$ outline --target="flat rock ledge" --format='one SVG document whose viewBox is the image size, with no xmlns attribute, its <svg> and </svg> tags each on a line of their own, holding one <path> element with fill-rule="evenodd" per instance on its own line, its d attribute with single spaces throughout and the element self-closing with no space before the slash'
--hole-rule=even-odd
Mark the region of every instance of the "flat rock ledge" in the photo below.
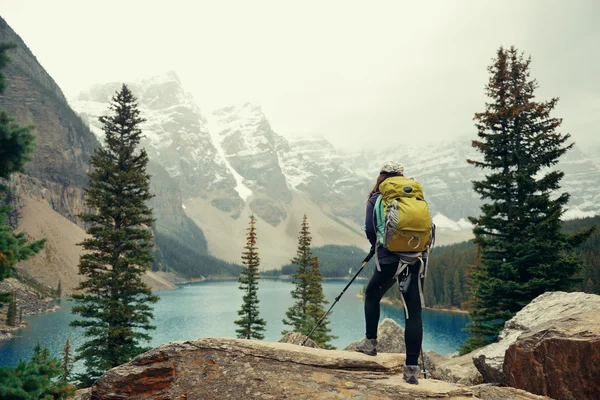
<svg viewBox="0 0 600 400">
<path fill-rule="evenodd" d="M 276 343 L 237 339 L 207 338 L 195 341 L 175 342 L 162 345 L 139 356 L 130 362 L 106 372 L 91 389 L 78 391 L 75 400 L 170 399 L 362 399 L 427 399 L 431 398 L 460 399 L 497 399 L 502 398 L 536 400 L 545 398 L 510 388 L 484 387 L 469 387 L 423 378 L 419 385 L 409 385 L 402 380 L 403 354 L 382 354 L 372 357 L 356 352 L 336 351 L 305 347 L 287 343 Z"/>
</svg>

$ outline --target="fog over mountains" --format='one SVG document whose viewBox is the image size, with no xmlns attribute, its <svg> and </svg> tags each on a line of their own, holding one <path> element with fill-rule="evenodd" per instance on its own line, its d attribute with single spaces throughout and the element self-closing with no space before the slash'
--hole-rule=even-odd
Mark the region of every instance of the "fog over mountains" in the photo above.
<svg viewBox="0 0 600 400">
<path fill-rule="evenodd" d="M 287 139 L 284 132 L 274 132 L 260 105 L 253 103 L 234 105 L 210 112 L 200 109 L 173 71 L 163 75 L 128 83 L 137 97 L 143 117 L 148 120 L 142 125 L 145 136 L 143 143 L 153 161 L 162 165 L 181 192 L 182 209 L 205 231 L 211 252 L 227 260 L 238 261 L 249 213 L 256 213 L 266 247 L 262 256 L 269 262 L 284 262 L 293 256 L 297 232 L 303 213 L 308 215 L 316 245 L 329 243 L 367 246 L 362 232 L 366 196 L 373 184 L 381 164 L 388 160 L 396 160 L 405 165 L 406 174 L 421 182 L 440 232 L 440 242 L 447 243 L 463 240 L 471 234 L 467 216 L 477 214 L 481 202 L 472 189 L 471 180 L 482 178 L 483 172 L 467 163 L 466 159 L 478 156 L 470 146 L 470 140 L 475 138 L 475 133 L 420 147 L 403 145 L 400 137 L 354 152 L 340 151 L 324 138 Z M 564 171 L 563 190 L 572 193 L 567 218 L 597 214 L 600 210 L 600 149 L 590 149 L 587 153 L 576 147 L 561 159 L 558 167 Z M 103 135 L 97 117 L 107 112 L 108 101 L 122 83 L 98 84 L 81 92 L 70 103 L 100 140 Z"/>
</svg>

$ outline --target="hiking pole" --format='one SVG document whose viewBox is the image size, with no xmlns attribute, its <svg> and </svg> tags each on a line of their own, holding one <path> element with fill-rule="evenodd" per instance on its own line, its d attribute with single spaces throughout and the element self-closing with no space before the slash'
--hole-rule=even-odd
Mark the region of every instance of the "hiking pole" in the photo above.
<svg viewBox="0 0 600 400">
<path fill-rule="evenodd" d="M 375 252 L 375 247 L 372 247 L 369 253 L 363 261 L 362 265 L 354 276 L 337 297 L 336 297 L 334 302 L 329 309 L 321 318 L 314 327 L 309 334 L 302 342 L 300 345 L 303 347 L 306 342 L 320 325 L 324 319 L 328 316 L 332 309 L 339 300 L 354 281 L 373 256 Z"/>
</svg>

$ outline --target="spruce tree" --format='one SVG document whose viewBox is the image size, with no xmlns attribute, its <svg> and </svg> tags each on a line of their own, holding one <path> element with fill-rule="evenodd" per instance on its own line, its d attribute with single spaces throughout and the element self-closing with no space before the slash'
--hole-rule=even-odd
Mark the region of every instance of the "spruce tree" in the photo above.
<svg viewBox="0 0 600 400">
<path fill-rule="evenodd" d="M 313 262 L 313 258 L 310 246 L 312 239 L 310 233 L 306 215 L 304 215 L 298 242 L 297 255 L 290 261 L 297 266 L 296 270 L 292 276 L 292 282 L 295 287 L 291 292 L 291 297 L 297 301 L 286 311 L 286 315 L 287 319 L 283 319 L 283 323 L 292 327 L 293 331 L 307 335 L 311 331 L 310 321 L 308 321 L 308 308 L 310 277 L 310 269 Z M 288 330 L 284 330 L 282 334 L 288 333 Z"/>
<path fill-rule="evenodd" d="M 3 204 L 8 193 L 5 183 L 13 173 L 22 172 L 26 163 L 30 158 L 30 154 L 34 151 L 35 143 L 35 137 L 32 133 L 33 125 L 22 126 L 17 124 L 14 120 L 6 111 L 0 110 L 0 281 L 11 276 L 13 267 L 17 262 L 25 260 L 36 254 L 43 248 L 44 240 L 29 242 L 24 233 L 15 233 L 7 222 L 11 207 Z M 0 43 L 0 71 L 6 66 L 9 60 L 6 52 L 16 46 L 6 43 Z M 0 72 L 0 96 L 7 85 L 4 75 Z M 0 306 L 9 300 L 10 294 L 0 292 Z"/>
<path fill-rule="evenodd" d="M 473 268 L 473 304 L 470 312 L 472 321 L 467 328 L 473 336 L 463 348 L 463 352 L 494 341 L 506 321 L 533 299 L 546 291 L 571 290 L 576 282 L 574 275 L 580 270 L 581 262 L 574 258 L 571 251 L 591 234 L 590 230 L 570 236 L 561 233 L 561 219 L 569 198 L 567 193 L 556 193 L 564 173 L 553 168 L 563 154 L 573 147 L 573 143 L 567 145 L 570 135 L 557 132 L 563 120 L 550 116 L 559 99 L 536 101 L 534 96 L 539 84 L 530 77 L 530 58 L 526 59 L 512 46 L 509 50 L 500 48 L 492 65 L 488 68 L 491 75 L 485 92 L 489 98 L 484 112 L 475 114 L 479 140 L 473 140 L 473 147 L 483 154 L 481 160 L 467 160 L 471 164 L 486 171 L 485 179 L 473 182 L 473 188 L 485 202 L 478 217 L 469 217 L 474 226 L 475 243 L 480 247 L 481 262 Z"/>
<path fill-rule="evenodd" d="M 76 391 L 75 387 L 60 379 L 61 373 L 61 363 L 59 359 L 51 357 L 48 349 L 37 344 L 34 348 L 31 360 L 27 362 L 20 359 L 16 367 L 0 367 L 0 399 L 28 400 L 35 399 L 65 399 L 72 398 Z"/>
<path fill-rule="evenodd" d="M 239 286 L 243 293 L 243 302 L 238 314 L 240 318 L 234 322 L 239 327 L 236 329 L 237 337 L 243 339 L 255 339 L 262 340 L 264 337 L 263 333 L 266 327 L 266 321 L 259 317 L 258 285 L 260 260 L 257 250 L 257 240 L 254 214 L 250 216 L 249 226 L 247 229 L 247 240 L 245 250 L 242 255 L 242 260 L 243 268 L 238 278 Z"/>
<path fill-rule="evenodd" d="M 309 333 L 325 313 L 325 305 L 329 303 L 325 299 L 322 286 L 323 278 L 320 269 L 319 259 L 315 256 L 312 261 L 308 277 L 309 282 L 307 292 L 307 322 L 310 328 Z M 329 349 L 336 348 L 328 343 L 338 337 L 331 334 L 331 330 L 328 326 L 330 321 L 326 317 L 312 334 L 311 339 L 322 348 Z"/>
<path fill-rule="evenodd" d="M 458 270 L 455 270 L 453 278 L 453 298 L 452 305 L 459 308 L 462 301 L 462 291 L 460 279 Z"/>
<path fill-rule="evenodd" d="M 70 340 L 67 338 L 62 352 L 63 356 L 61 367 L 62 372 L 60 378 L 60 380 L 64 382 L 69 382 L 73 366 L 72 356 L 71 351 Z"/>
<path fill-rule="evenodd" d="M 10 326 L 16 326 L 17 324 L 17 303 L 16 294 L 14 291 L 10 300 L 6 316 L 6 324 Z"/>
<path fill-rule="evenodd" d="M 79 272 L 84 278 L 72 296 L 76 303 L 71 312 L 81 317 L 71 322 L 72 326 L 84 328 L 87 341 L 78 348 L 76 360 L 84 359 L 86 372 L 78 377 L 84 384 L 92 382 L 106 370 L 124 363 L 146 350 L 139 342 L 152 339 L 146 331 L 156 328 L 149 322 L 153 317 L 152 304 L 159 300 L 142 280 L 142 276 L 149 268 L 153 260 L 151 253 L 153 242 L 151 226 L 153 222 L 152 211 L 146 204 L 151 197 L 149 185 L 150 176 L 146 172 L 148 160 L 146 150 L 137 148 L 143 133 L 138 126 L 143 122 L 134 96 L 127 86 L 123 85 L 120 91 L 113 96 L 110 106 L 111 115 L 99 117 L 105 134 L 105 146 L 97 149 L 91 159 L 92 170 L 89 175 L 89 186 L 86 190 L 86 204 L 93 212 L 80 215 L 87 224 L 89 237 L 79 244 L 87 251 L 80 257 Z"/>
<path fill-rule="evenodd" d="M 318 258 L 312 255 L 311 244 L 312 240 L 306 215 L 304 215 L 299 235 L 297 253 L 291 262 L 297 266 L 296 270 L 292 277 L 295 287 L 290 294 L 296 301 L 286 312 L 287 319 L 282 320 L 284 324 L 291 326 L 293 331 L 308 335 L 318 321 L 325 313 L 324 306 L 327 302 L 324 298 L 322 287 L 323 278 L 319 266 Z M 331 330 L 327 326 L 329 322 L 327 317 L 313 334 L 312 339 L 320 346 L 324 348 L 333 348 L 328 342 L 336 337 L 330 334 Z M 285 329 L 282 334 L 289 332 Z"/>
</svg>

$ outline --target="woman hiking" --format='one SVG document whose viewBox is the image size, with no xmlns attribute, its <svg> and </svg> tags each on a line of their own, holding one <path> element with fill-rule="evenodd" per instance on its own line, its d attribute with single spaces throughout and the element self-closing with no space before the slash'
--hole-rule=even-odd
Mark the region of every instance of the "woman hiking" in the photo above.
<svg viewBox="0 0 600 400">
<path fill-rule="evenodd" d="M 380 302 L 384 294 L 397 282 L 403 299 L 405 311 L 405 328 L 406 362 L 404 368 L 404 380 L 412 384 L 418 384 L 418 376 L 420 372 L 418 365 L 418 358 L 421 348 L 423 335 L 422 316 L 422 288 L 427 257 L 427 251 L 432 243 L 433 232 L 430 214 L 422 195 L 420 183 L 404 177 L 404 168 L 397 162 L 387 162 L 381 168 L 375 185 L 369 195 L 366 208 L 365 227 L 366 235 L 372 246 L 376 248 L 376 261 L 377 267 L 366 288 L 364 308 L 366 327 L 366 339 L 359 344 L 356 350 L 369 355 L 377 355 L 377 333 L 380 314 Z M 385 188 L 386 193 L 392 191 L 391 187 L 396 184 L 402 192 L 398 196 L 417 196 L 413 199 L 423 211 L 423 218 L 430 218 L 423 223 L 425 232 L 428 225 L 430 231 L 422 235 L 406 235 L 400 230 L 400 236 L 408 237 L 408 248 L 405 242 L 404 251 L 389 251 L 387 247 L 395 249 L 390 243 L 382 244 L 383 235 L 378 237 L 378 228 L 382 235 L 385 226 L 386 231 L 390 231 L 388 219 L 384 223 L 377 217 L 376 208 L 383 209 L 379 204 L 383 198 L 380 188 Z M 396 250 L 403 247 L 396 245 Z M 405 251 L 407 249 L 420 251 Z M 398 216 L 402 213 L 397 211 Z"/>
</svg>

